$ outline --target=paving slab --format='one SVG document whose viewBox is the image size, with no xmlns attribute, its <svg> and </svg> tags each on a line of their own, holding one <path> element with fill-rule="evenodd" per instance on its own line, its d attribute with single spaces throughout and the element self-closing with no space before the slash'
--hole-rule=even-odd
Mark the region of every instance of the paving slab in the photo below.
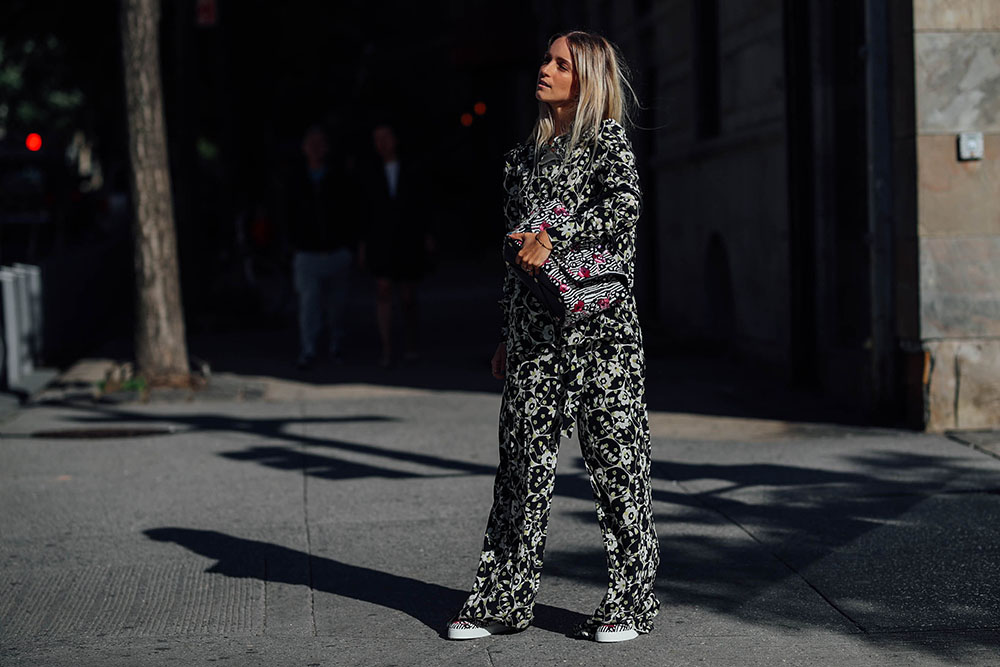
<svg viewBox="0 0 1000 667">
<path fill-rule="evenodd" d="M 37 646 L 13 649 L 0 648 L 0 659 L 5 667 L 76 667 L 80 665 L 97 665 L 112 667 L 199 665 L 219 663 L 252 667 L 273 667 L 277 665 L 301 665 L 305 667 L 382 666 L 397 666 L 454 665 L 458 667 L 491 667 L 490 657 L 486 648 L 480 642 L 466 643 L 447 642 L 439 639 L 418 641 L 393 639 L 283 636 L 282 635 L 253 637 L 173 636 L 158 638 L 143 637 L 64 640 Z"/>
<path fill-rule="evenodd" d="M 2 633 L 4 644 L 53 637 L 96 636 L 149 636 L 203 634 L 256 635 L 264 628 L 264 570 L 262 562 L 249 564 L 246 572 L 257 575 L 240 578 L 222 578 L 195 563 L 174 560 L 162 562 L 80 568 L 38 568 L 29 573 L 6 570 L 0 577 L 4 592 L 0 608 L 0 616 L 6 620 Z"/>
<path fill-rule="evenodd" d="M 854 624 L 867 633 L 943 630 L 964 631 L 999 628 L 1000 592 L 996 585 L 1000 556 L 997 546 L 1000 508 L 1000 462 L 973 449 L 937 436 L 890 433 L 830 440 L 825 437 L 731 446 L 701 442 L 686 448 L 673 448 L 675 460 L 656 462 L 654 475 L 674 479 L 696 500 L 742 528 Z M 712 463 L 691 461 L 696 456 L 703 456 Z M 994 636 L 987 645 L 998 645 Z"/>
<path fill-rule="evenodd" d="M 956 441 L 973 446 L 983 451 L 996 457 L 1000 457 L 1000 430 L 977 430 L 973 431 L 956 431 L 948 433 L 948 437 Z"/>
<path fill-rule="evenodd" d="M 1000 495 L 967 493 L 929 496 L 914 503 L 912 497 L 880 499 L 877 504 L 869 502 L 862 507 L 869 529 L 852 536 L 844 531 L 845 520 L 818 526 L 803 542 L 786 541 L 775 551 L 830 601 L 868 631 L 889 631 L 1000 628 Z M 862 502 L 840 504 L 841 516 L 860 513 Z M 825 507 L 835 515 L 839 514 L 836 502 L 825 502 Z"/>
<path fill-rule="evenodd" d="M 998 632 L 1000 545 L 1000 460 L 954 439 L 887 430 L 733 419 L 657 416 L 652 487 L 662 559 L 657 588 L 663 607 L 652 635 L 615 647 L 568 639 L 566 632 L 601 600 L 606 573 L 590 488 L 575 438 L 563 442 L 535 626 L 517 635 L 464 643 L 443 641 L 440 631 L 471 585 L 492 493 L 499 397 L 489 392 L 355 387 L 349 391 L 323 389 L 321 400 L 245 401 L 223 400 L 119 405 L 58 401 L 22 409 L 0 423 L 0 665 L 132 665 L 195 664 L 231 660 L 250 665 L 574 665 L 886 665 L 995 664 Z M 74 440 L 28 437 L 42 429 L 166 427 L 168 435 Z"/>
<path fill-rule="evenodd" d="M 234 446 L 232 442 L 220 440 L 210 434 L 198 433 L 131 439 L 91 441 L 69 440 L 28 440 L 3 438 L 4 457 L 14 460 L 0 490 L 0 503 L 10 511 L 0 534 L 9 539 L 33 536 L 115 532 L 147 525 L 169 524 L 176 516 L 187 516 L 200 525 L 246 526 L 261 521 L 271 524 L 302 523 L 301 478 L 295 486 L 285 475 L 266 467 L 246 466 L 224 457 Z M 218 486 L 219 479 L 226 479 L 225 485 Z"/>
<path fill-rule="evenodd" d="M 185 665 L 217 663 L 267 667 L 275 665 L 303 665 L 308 667 L 453 665 L 463 667 L 546 665 L 617 667 L 624 665 L 751 667 L 771 667 L 775 665 L 866 665 L 881 667 L 934 667 L 995 664 L 995 649 L 984 648 L 984 636 L 920 633 L 893 637 L 891 641 L 875 638 L 854 636 L 839 638 L 824 634 L 776 632 L 766 637 L 691 635 L 670 637 L 669 641 L 602 645 L 559 638 L 556 643 L 539 640 L 544 634 L 530 630 L 520 634 L 459 643 L 440 640 L 278 636 L 238 637 L 193 636 L 177 637 L 114 637 L 62 640 L 26 647 L 0 648 L 2 664 L 12 667 L 100 665 L 115 667 Z"/>
<path fill-rule="evenodd" d="M 715 493 L 742 488 L 820 486 L 850 487 L 850 492 L 913 493 L 969 489 L 1000 489 L 1000 460 L 943 436 L 895 431 L 860 433 L 854 430 L 839 436 L 786 437 L 765 441 L 693 441 L 654 439 L 654 476 L 678 481 L 697 493 Z M 658 457 L 655 450 L 661 441 L 665 446 L 665 456 Z"/>
</svg>

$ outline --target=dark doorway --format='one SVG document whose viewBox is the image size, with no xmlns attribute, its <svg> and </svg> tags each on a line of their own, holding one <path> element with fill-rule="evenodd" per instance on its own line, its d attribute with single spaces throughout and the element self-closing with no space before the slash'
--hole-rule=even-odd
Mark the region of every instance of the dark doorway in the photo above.
<svg viewBox="0 0 1000 667">
<path fill-rule="evenodd" d="M 872 340 L 872 266 L 869 239 L 869 161 L 866 3 L 862 0 L 833 3 L 785 0 L 785 13 L 789 178 L 791 307 L 790 340 L 793 375 L 800 384 L 815 386 L 855 408 L 868 410 L 872 399 L 869 386 Z"/>
</svg>

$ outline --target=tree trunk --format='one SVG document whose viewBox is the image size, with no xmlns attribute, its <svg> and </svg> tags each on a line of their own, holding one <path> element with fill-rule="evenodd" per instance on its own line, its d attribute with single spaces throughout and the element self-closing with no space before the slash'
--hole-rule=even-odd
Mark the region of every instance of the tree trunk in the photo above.
<svg viewBox="0 0 1000 667">
<path fill-rule="evenodd" d="M 137 301 L 135 331 L 137 371 L 153 384 L 183 382 L 189 377 L 189 371 L 180 291 L 177 249 L 167 152 L 159 57 L 160 0 L 121 0 L 121 26 L 134 222 L 133 230 Z"/>
</svg>

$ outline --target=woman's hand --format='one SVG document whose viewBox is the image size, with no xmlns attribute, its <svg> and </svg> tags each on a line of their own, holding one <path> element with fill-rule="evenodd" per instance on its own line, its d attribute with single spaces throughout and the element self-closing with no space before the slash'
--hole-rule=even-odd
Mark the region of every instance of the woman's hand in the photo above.
<svg viewBox="0 0 1000 667">
<path fill-rule="evenodd" d="M 523 245 L 518 254 L 518 265 L 532 275 L 537 275 L 542 265 L 547 261 L 551 251 L 551 243 L 548 237 L 547 231 L 544 230 L 538 234 L 517 232 L 509 234 L 510 237 L 521 240 Z"/>
<path fill-rule="evenodd" d="M 500 342 L 491 361 L 491 365 L 493 376 L 498 379 L 502 379 L 505 377 L 506 357 L 506 346 L 505 342 Z"/>
</svg>

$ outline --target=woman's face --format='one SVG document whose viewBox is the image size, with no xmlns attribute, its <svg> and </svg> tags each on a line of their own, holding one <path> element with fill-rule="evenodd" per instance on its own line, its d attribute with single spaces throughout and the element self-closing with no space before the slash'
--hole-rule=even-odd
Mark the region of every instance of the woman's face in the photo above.
<svg viewBox="0 0 1000 667">
<path fill-rule="evenodd" d="M 552 106 L 561 106 L 575 101 L 578 91 L 578 86 L 571 54 L 565 37 L 561 37 L 554 41 L 544 55 L 542 60 L 536 85 L 536 99 Z"/>
</svg>

